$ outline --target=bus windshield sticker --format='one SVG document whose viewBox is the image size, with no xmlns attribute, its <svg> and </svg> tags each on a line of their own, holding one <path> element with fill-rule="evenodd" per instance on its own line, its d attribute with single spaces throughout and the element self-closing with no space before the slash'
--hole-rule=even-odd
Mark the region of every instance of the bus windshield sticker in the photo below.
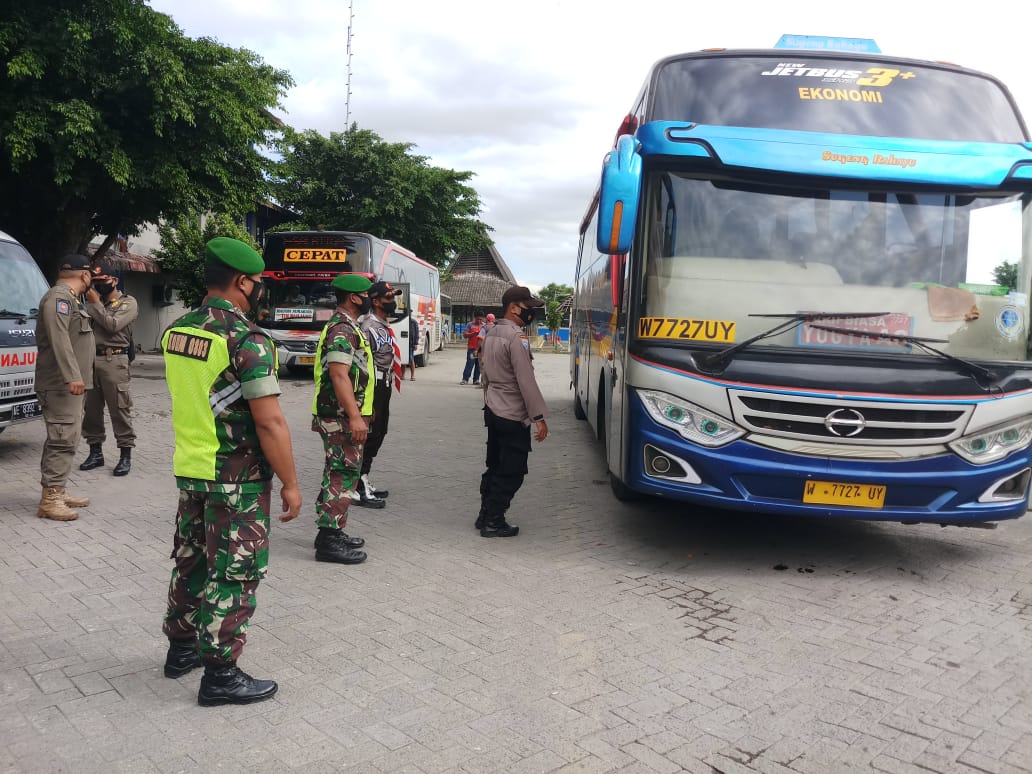
<svg viewBox="0 0 1032 774">
<path fill-rule="evenodd" d="M 284 250 L 283 255 L 284 262 L 305 262 L 328 263 L 344 263 L 347 259 L 347 249 L 319 248 L 289 248 Z"/>
<path fill-rule="evenodd" d="M 720 343 L 735 343 L 736 322 L 732 321 L 711 320 L 687 318 L 644 317 L 639 319 L 638 334 L 640 338 L 668 339 L 690 341 L 700 341 Z"/>
<path fill-rule="evenodd" d="M 904 341 L 863 335 L 867 332 L 888 335 L 908 336 L 912 334 L 913 318 L 903 313 L 891 313 L 876 317 L 838 318 L 815 318 L 804 323 L 798 330 L 798 345 L 809 347 L 852 348 L 884 348 L 909 350 L 911 346 Z M 812 327 L 811 323 L 855 330 L 857 334 L 849 334 Z"/>
<path fill-rule="evenodd" d="M 274 311 L 274 321 L 312 321 L 314 313 L 314 308 L 296 307 L 277 307 Z"/>
</svg>

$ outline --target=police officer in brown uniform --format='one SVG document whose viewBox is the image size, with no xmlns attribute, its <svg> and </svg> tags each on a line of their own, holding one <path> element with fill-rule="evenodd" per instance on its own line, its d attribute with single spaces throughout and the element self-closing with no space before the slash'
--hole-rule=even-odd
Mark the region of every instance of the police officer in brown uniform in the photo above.
<svg viewBox="0 0 1032 774">
<path fill-rule="evenodd" d="M 40 301 L 36 337 L 38 351 L 35 373 L 35 388 L 43 413 L 47 436 L 43 448 L 41 462 L 41 478 L 42 494 L 37 513 L 39 517 L 62 521 L 74 520 L 79 516 L 73 508 L 89 506 L 89 499 L 69 496 L 65 490 L 66 480 L 72 466 L 81 431 L 84 395 L 87 384 L 92 385 L 95 344 L 91 320 L 77 298 L 91 286 L 90 259 L 80 255 L 69 255 L 61 263 L 57 282 Z"/>
<path fill-rule="evenodd" d="M 105 440 L 104 409 L 106 404 L 111 419 L 112 431 L 120 452 L 120 459 L 112 471 L 115 476 L 126 476 L 131 470 L 131 453 L 136 441 L 131 418 L 130 368 L 131 326 L 139 314 L 137 301 L 131 296 L 121 293 L 117 288 L 117 280 L 112 269 L 102 263 L 91 266 L 92 286 L 86 293 L 86 310 L 92 320 L 96 345 L 93 383 L 86 393 L 83 435 L 90 448 L 88 456 L 80 466 L 80 470 L 89 470 L 105 465 L 102 447 Z"/>
</svg>

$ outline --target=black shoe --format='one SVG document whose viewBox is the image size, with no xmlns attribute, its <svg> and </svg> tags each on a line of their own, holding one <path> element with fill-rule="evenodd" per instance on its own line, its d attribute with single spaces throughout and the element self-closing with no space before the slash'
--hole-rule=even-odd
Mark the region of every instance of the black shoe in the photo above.
<svg viewBox="0 0 1032 774">
<path fill-rule="evenodd" d="M 83 471 L 90 470 L 103 466 L 105 463 L 101 444 L 89 444 L 90 451 L 86 459 L 80 464 L 79 469 Z"/>
<path fill-rule="evenodd" d="M 320 527 L 313 546 L 318 549 L 329 543 L 327 542 L 336 539 L 340 539 L 347 548 L 355 549 L 362 548 L 365 544 L 364 538 L 350 536 L 343 531 L 331 528 L 322 528 Z"/>
<path fill-rule="evenodd" d="M 475 529 L 479 530 L 483 528 L 485 524 L 486 520 L 486 515 L 482 510 L 478 516 L 475 522 Z"/>
<path fill-rule="evenodd" d="M 131 448 L 127 447 L 123 447 L 120 451 L 121 455 L 113 470 L 113 476 L 125 476 L 131 471 Z"/>
<path fill-rule="evenodd" d="M 177 678 L 202 665 L 196 639 L 188 640 L 170 640 L 164 668 L 164 675 L 168 678 Z"/>
<path fill-rule="evenodd" d="M 235 666 L 217 666 L 207 665 L 201 681 L 198 696 L 198 704 L 202 706 L 213 706 L 225 704 L 246 704 L 265 700 L 274 696 L 278 688 L 277 682 L 269 680 L 256 680 Z"/>
<path fill-rule="evenodd" d="M 359 490 L 355 490 L 360 497 L 352 499 L 352 505 L 370 508 L 379 509 L 384 508 L 386 504 L 385 500 L 374 496 L 371 497 Z"/>
<path fill-rule="evenodd" d="M 340 530 L 327 530 L 324 534 L 322 528 L 317 539 L 315 561 L 348 564 L 356 564 L 364 562 L 368 555 L 363 551 L 354 549 L 347 546 L 345 540 L 349 538 Z M 322 545 L 319 545 L 319 538 L 322 538 Z"/>
<path fill-rule="evenodd" d="M 385 499 L 389 496 L 389 490 L 381 490 L 369 487 L 366 484 L 366 477 L 364 474 L 356 484 L 356 490 L 361 494 L 365 494 L 374 498 Z"/>
<path fill-rule="evenodd" d="M 503 516 L 498 517 L 488 517 L 480 531 L 480 535 L 485 538 L 496 537 L 512 537 L 518 535 L 519 531 L 519 527 L 508 524 Z"/>
</svg>

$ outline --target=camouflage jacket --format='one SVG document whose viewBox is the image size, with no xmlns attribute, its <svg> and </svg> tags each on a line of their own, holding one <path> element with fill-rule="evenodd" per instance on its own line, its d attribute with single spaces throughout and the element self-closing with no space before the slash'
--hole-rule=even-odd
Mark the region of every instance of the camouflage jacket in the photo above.
<svg viewBox="0 0 1032 774">
<path fill-rule="evenodd" d="M 248 401 L 280 393 L 275 347 L 268 335 L 245 317 L 241 311 L 224 299 L 208 296 L 202 303 L 172 324 L 171 328 L 197 328 L 217 334 L 227 340 L 231 364 L 214 382 L 204 399 L 215 412 L 215 428 L 218 445 L 215 462 L 215 481 L 177 477 L 178 488 L 199 491 L 224 491 L 239 488 L 243 491 L 260 490 L 267 486 L 272 476 L 271 468 L 261 448 Z M 170 356 L 167 352 L 165 358 L 168 364 Z"/>
<path fill-rule="evenodd" d="M 317 391 L 313 405 L 313 412 L 317 417 L 342 420 L 345 427 L 347 419 L 337 398 L 329 372 L 329 363 L 338 363 L 348 367 L 348 376 L 353 388 L 357 405 L 364 416 L 370 407 L 363 404 L 370 377 L 367 357 L 362 343 L 367 341 L 358 323 L 345 313 L 338 309 L 326 324 L 315 366 L 316 371 L 315 380 Z"/>
</svg>

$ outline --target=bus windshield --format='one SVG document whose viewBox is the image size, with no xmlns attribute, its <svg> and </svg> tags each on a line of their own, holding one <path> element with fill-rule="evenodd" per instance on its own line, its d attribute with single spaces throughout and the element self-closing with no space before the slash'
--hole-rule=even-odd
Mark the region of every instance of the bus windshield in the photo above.
<svg viewBox="0 0 1032 774">
<path fill-rule="evenodd" d="M 0 311 L 6 316 L 36 316 L 38 303 L 49 288 L 34 260 L 26 250 L 16 243 L 0 240 L 0 263 L 3 267 L 3 280 L 0 284 Z"/>
<path fill-rule="evenodd" d="M 659 320 L 703 320 L 724 325 L 728 335 L 689 341 L 739 342 L 772 326 L 772 319 L 756 316 L 819 312 L 835 315 L 856 311 L 858 318 L 833 317 L 757 342 L 754 347 L 807 347 L 920 356 L 921 352 L 903 341 L 884 338 L 884 334 L 930 337 L 948 354 L 982 360 L 1027 361 L 1028 297 L 1012 289 L 1028 287 L 1032 228 L 1032 197 L 1026 194 L 972 194 L 765 187 L 668 172 L 654 172 L 645 179 L 644 250 L 640 338 L 677 339 L 660 326 Z M 996 280 L 1011 277 L 1004 286 Z"/>
</svg>

